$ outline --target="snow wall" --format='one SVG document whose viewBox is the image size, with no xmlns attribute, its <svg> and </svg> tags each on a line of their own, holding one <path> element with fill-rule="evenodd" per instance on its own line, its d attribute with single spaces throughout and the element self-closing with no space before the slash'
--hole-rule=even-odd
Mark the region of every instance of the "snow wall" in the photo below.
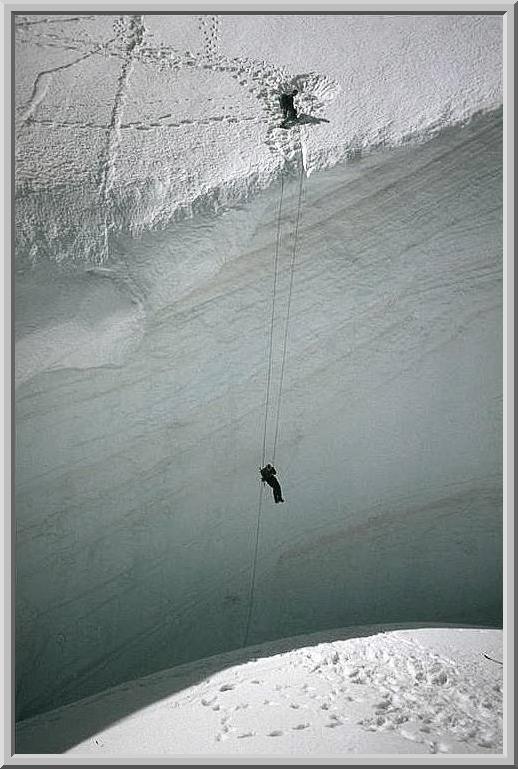
<svg viewBox="0 0 518 769">
<path fill-rule="evenodd" d="M 176 130 L 199 142 L 205 163 L 197 175 L 184 141 L 185 162 L 170 165 L 173 142 L 165 143 L 164 158 L 150 152 L 125 110 L 135 109 L 135 99 L 123 94 L 131 79 L 136 94 L 156 85 L 147 68 L 157 66 L 141 37 L 149 34 L 132 16 L 116 20 L 127 47 L 103 57 L 102 72 L 117 64 L 118 90 L 107 114 L 73 92 L 64 105 L 58 89 L 76 68 L 46 61 L 34 82 L 25 71 L 34 66 L 29 17 L 20 17 L 17 85 L 20 95 L 17 144 L 16 394 L 16 711 L 20 719 L 159 669 L 242 646 L 247 618 L 259 498 L 272 294 L 281 176 L 284 180 L 266 460 L 271 460 L 301 167 L 305 168 L 276 461 L 287 502 L 276 506 L 268 493 L 263 498 L 249 643 L 352 624 L 414 622 L 501 624 L 502 451 L 502 115 L 497 90 L 480 86 L 464 115 L 432 111 L 392 137 L 392 123 L 370 140 L 359 122 L 355 133 L 336 137 L 337 126 L 317 121 L 341 115 L 339 72 L 324 81 L 312 75 L 318 103 L 306 102 L 307 122 L 295 131 L 281 132 L 267 112 L 254 155 L 243 153 L 252 134 L 224 142 L 233 124 L 196 116 L 189 89 Z M 177 76 L 202 78 L 231 61 L 218 52 L 228 16 L 197 23 L 205 48 L 178 56 Z M 47 57 L 64 55 L 56 43 L 80 44 L 65 23 L 54 23 L 38 42 Z M 486 19 L 473 24 L 470 40 L 499 38 Z M 161 172 L 133 179 L 131 169 L 152 161 Z M 104 163 L 89 166 L 88 143 L 93 135 Z M 125 143 L 123 126 L 133 124 L 132 151 Z M 80 107 L 98 111 L 78 127 Z M 288 82 L 301 82 L 284 71 L 270 71 L 272 82 L 282 75 Z M 89 90 L 84 71 L 75 84 Z M 239 103 L 235 121 L 248 117 Z"/>
</svg>

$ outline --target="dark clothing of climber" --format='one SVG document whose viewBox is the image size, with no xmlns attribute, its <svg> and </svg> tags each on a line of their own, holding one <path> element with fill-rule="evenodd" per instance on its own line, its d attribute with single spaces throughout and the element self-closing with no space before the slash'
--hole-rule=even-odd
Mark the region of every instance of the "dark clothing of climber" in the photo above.
<svg viewBox="0 0 518 769">
<path fill-rule="evenodd" d="M 275 503 L 284 502 L 282 495 L 281 487 L 276 477 L 276 470 L 271 464 L 267 464 L 264 468 L 260 469 L 262 481 L 267 483 L 273 490 L 274 498 Z"/>
<path fill-rule="evenodd" d="M 280 104 L 283 114 L 284 120 L 297 120 L 297 111 L 294 105 L 294 98 L 298 92 L 295 88 L 291 94 L 282 93 L 280 97 Z"/>
</svg>

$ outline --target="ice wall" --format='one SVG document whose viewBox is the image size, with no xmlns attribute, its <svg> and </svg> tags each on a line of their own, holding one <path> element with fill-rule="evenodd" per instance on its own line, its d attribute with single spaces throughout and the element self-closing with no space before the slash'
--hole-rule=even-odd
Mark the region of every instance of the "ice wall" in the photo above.
<svg viewBox="0 0 518 769">
<path fill-rule="evenodd" d="M 277 458 L 287 504 L 278 507 L 265 497 L 250 642 L 344 624 L 386 621 L 443 621 L 492 624 L 501 620 L 501 118 L 498 113 L 445 133 L 422 147 L 403 149 L 310 177 L 305 188 Z M 261 459 L 275 224 L 279 200 L 277 187 L 228 217 L 240 237 L 241 255 L 226 262 L 215 237 L 213 249 L 221 258 L 219 270 L 202 285 L 149 314 L 141 341 L 120 366 L 70 368 L 36 375 L 19 388 L 17 399 L 17 684 L 19 716 L 26 716 L 144 673 L 237 646 L 243 643 L 258 498 L 257 468 Z M 188 258 L 197 236 L 210 243 L 227 217 L 204 218 L 130 243 L 142 261 Z M 282 229 L 272 392 L 278 385 L 281 338 L 287 296 L 297 181 L 288 183 Z M 143 267 L 133 278 L 139 284 L 154 277 Z M 99 307 L 98 325 L 113 310 Z M 110 278 L 89 276 L 102 284 Z"/>
<path fill-rule="evenodd" d="M 146 673 L 243 644 L 257 511 L 275 239 L 281 172 L 286 180 L 274 353 L 276 395 L 301 157 L 307 169 L 277 458 L 287 504 L 264 503 L 250 642 L 359 622 L 426 621 L 497 623 L 501 620 L 501 111 L 501 21 L 498 17 L 326 17 L 255 17 L 212 16 L 16 17 L 17 165 L 16 335 L 17 715 L 22 718 Z M 296 133 L 276 128 L 275 96 L 280 83 L 301 87 L 300 107 L 307 120 Z"/>
</svg>

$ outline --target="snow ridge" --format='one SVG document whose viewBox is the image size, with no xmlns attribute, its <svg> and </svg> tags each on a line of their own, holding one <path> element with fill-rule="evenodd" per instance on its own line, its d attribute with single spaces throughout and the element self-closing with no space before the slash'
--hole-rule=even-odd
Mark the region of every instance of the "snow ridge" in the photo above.
<svg viewBox="0 0 518 769">
<path fill-rule="evenodd" d="M 358 627 L 319 636 L 294 639 L 294 647 L 283 652 L 274 643 L 215 657 L 171 669 L 124 684 L 19 724 L 17 738 L 22 751 L 44 750 L 56 752 L 64 738 L 73 754 L 110 755 L 125 753 L 145 755 L 153 750 L 162 754 L 199 753 L 209 754 L 231 753 L 306 755 L 318 749 L 322 755 L 381 752 L 427 754 L 500 753 L 503 745 L 503 670 L 478 661 L 485 644 L 496 650 L 501 642 L 500 631 L 453 628 L 431 628 L 390 630 L 388 626 L 380 632 Z M 127 719 L 125 704 L 134 701 L 141 707 L 131 707 Z"/>
<path fill-rule="evenodd" d="M 239 17 L 201 14 L 177 18 L 142 16 L 40 18 L 30 21 L 21 16 L 17 28 L 18 62 L 31 73 L 34 61 L 39 69 L 30 94 L 18 109 L 17 218 L 17 259 L 25 260 L 77 261 L 98 266 L 112 258 L 110 236 L 125 232 L 135 236 L 202 213 L 218 213 L 275 184 L 280 174 L 296 172 L 302 161 L 307 174 L 359 157 L 373 148 L 426 139 L 450 124 L 469 119 L 476 109 L 493 109 L 499 105 L 495 75 L 491 69 L 478 101 L 470 94 L 458 104 L 457 94 L 466 92 L 465 81 L 472 82 L 473 52 L 469 49 L 460 63 L 453 54 L 449 88 L 429 106 L 418 91 L 406 95 L 399 119 L 384 104 L 384 93 L 371 93 L 374 84 L 364 78 L 380 74 L 373 66 L 387 66 L 386 54 L 376 53 L 374 64 L 363 62 L 354 19 L 343 23 L 343 36 L 317 58 L 310 56 L 304 70 L 297 50 L 308 41 L 303 18 L 289 19 L 289 39 L 279 52 L 265 44 L 234 45 L 247 22 Z M 68 98 L 78 83 L 66 73 L 77 64 L 90 84 L 89 70 L 102 72 L 104 60 L 110 79 L 105 88 L 114 95 L 110 111 L 103 120 L 105 94 L 96 90 L 99 77 L 91 76 L 91 92 Z M 301 125 L 291 130 L 280 129 L 279 92 L 296 87 Z M 434 61 L 425 32 L 433 33 L 435 22 L 419 23 L 412 43 L 419 55 L 417 61 Z M 397 56 L 406 24 L 390 20 L 389 42 Z M 332 32 L 322 16 L 311 28 L 317 50 Z M 486 33 L 470 27 L 468 41 L 481 39 L 496 48 L 496 28 L 489 24 Z M 462 21 L 454 21 L 441 30 L 453 41 L 466 34 Z M 277 39 L 284 22 L 273 20 L 267 30 Z M 358 92 L 364 93 L 371 105 L 358 103 Z M 339 106 L 334 115 L 327 107 L 334 101 Z M 72 62 L 65 60 L 72 50 L 78 55 Z M 101 106 L 97 115 L 86 102 Z M 420 65 L 405 67 L 419 74 Z M 350 60 L 356 49 L 360 60 Z M 346 104 L 343 90 L 350 92 Z M 340 53 L 347 43 L 347 56 Z M 357 63 L 359 79 L 353 75 Z M 374 33 L 366 24 L 367 36 Z"/>
</svg>

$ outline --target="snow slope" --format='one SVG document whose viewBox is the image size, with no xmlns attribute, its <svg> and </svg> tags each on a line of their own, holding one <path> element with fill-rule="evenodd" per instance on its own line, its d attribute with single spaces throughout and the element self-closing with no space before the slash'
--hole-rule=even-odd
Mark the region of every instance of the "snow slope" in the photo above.
<svg viewBox="0 0 518 769">
<path fill-rule="evenodd" d="M 204 660 L 134 681 L 19 724 L 17 731 L 17 753 L 61 753 L 98 759 L 108 756 L 261 756 L 317 757 L 356 754 L 491 754 L 503 752 L 502 701 L 503 684 L 501 631 L 473 629 L 429 629 L 351 628 L 324 634 L 292 639 Z"/>
<path fill-rule="evenodd" d="M 31 716 L 140 676 L 244 645 L 257 511 L 275 243 L 281 172 L 285 181 L 274 341 L 273 394 L 277 396 L 300 166 L 306 170 L 276 463 L 287 502 L 280 510 L 264 497 L 250 643 L 356 623 L 440 622 L 497 625 L 501 622 L 501 275 L 501 20 L 495 17 L 258 17 L 252 44 L 249 17 L 23 17 L 17 19 L 16 515 L 17 527 L 17 717 Z M 287 81 L 303 86 L 300 107 L 309 120 L 293 132 L 277 129 L 273 92 Z M 271 453 L 274 419 L 271 411 L 266 442 Z"/>
</svg>

